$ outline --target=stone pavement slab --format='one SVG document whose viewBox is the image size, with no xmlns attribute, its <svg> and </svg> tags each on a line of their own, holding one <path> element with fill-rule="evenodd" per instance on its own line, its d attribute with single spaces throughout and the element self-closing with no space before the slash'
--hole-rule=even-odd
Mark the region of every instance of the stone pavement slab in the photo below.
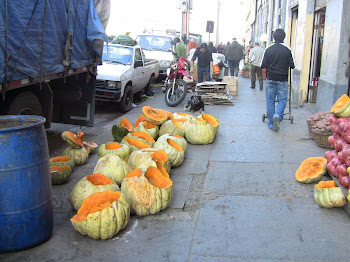
<svg viewBox="0 0 350 262">
<path fill-rule="evenodd" d="M 203 202 L 201 209 L 193 242 L 192 255 L 223 257 L 232 257 L 245 259 L 268 260 L 286 260 L 291 261 L 296 260 L 315 259 L 329 261 L 349 261 L 348 257 L 344 256 L 344 250 L 348 250 L 348 244 L 350 240 L 350 236 L 346 230 L 350 225 L 349 219 L 342 209 L 323 209 L 306 199 L 295 199 L 291 200 L 279 197 L 243 196 L 227 196 Z"/>
</svg>

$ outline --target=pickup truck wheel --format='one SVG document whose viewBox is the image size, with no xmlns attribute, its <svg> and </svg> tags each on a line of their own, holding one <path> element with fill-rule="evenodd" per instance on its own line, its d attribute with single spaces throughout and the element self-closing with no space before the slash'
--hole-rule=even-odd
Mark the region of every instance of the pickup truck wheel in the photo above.
<svg viewBox="0 0 350 262">
<path fill-rule="evenodd" d="M 145 95 L 150 96 L 154 95 L 153 94 L 154 84 L 154 75 L 151 75 L 150 79 L 145 89 Z"/>
<path fill-rule="evenodd" d="M 133 96 L 132 89 L 130 85 L 129 85 L 125 87 L 125 89 L 124 94 L 120 102 L 121 111 L 123 112 L 127 112 L 131 110 L 132 108 L 133 100 Z"/>
<path fill-rule="evenodd" d="M 43 115 L 42 110 L 42 108 L 39 100 L 36 95 L 31 92 L 25 92 L 16 96 L 10 105 L 7 111 L 7 114 L 12 115 L 37 115 L 41 116 Z"/>
</svg>

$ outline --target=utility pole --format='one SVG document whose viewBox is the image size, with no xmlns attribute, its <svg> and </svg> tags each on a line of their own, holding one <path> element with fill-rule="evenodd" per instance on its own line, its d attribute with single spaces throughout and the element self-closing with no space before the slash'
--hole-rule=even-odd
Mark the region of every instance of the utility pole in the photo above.
<svg viewBox="0 0 350 262">
<path fill-rule="evenodd" d="M 217 15 L 217 22 L 216 37 L 216 46 L 219 45 L 219 26 L 220 14 L 219 16 L 220 12 L 220 7 L 221 3 L 220 0 L 218 0 Z"/>
<path fill-rule="evenodd" d="M 192 7 L 192 0 L 181 0 L 180 4 L 179 5 L 182 12 L 182 24 L 180 34 L 180 39 L 182 39 L 182 35 L 186 35 L 187 42 L 189 39 L 189 16 L 190 10 Z M 187 55 L 189 51 L 189 44 L 185 44 L 186 50 Z"/>
</svg>

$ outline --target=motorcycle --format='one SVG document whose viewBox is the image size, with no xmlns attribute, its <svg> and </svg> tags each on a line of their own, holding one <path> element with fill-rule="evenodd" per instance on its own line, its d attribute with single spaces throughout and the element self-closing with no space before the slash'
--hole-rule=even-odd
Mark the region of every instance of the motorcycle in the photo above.
<svg viewBox="0 0 350 262">
<path fill-rule="evenodd" d="M 167 77 L 165 81 L 165 101 L 168 106 L 173 107 L 177 106 L 183 101 L 186 96 L 187 92 L 187 83 L 184 81 L 183 77 L 191 78 L 187 70 L 189 66 L 189 62 L 185 58 L 176 56 L 176 53 L 172 52 L 175 57 L 176 57 L 176 61 L 171 64 L 167 71 Z"/>
</svg>

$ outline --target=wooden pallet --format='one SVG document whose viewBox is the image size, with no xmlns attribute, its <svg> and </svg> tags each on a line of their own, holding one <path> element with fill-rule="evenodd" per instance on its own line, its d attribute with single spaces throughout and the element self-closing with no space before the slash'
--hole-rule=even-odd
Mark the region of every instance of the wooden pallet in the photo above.
<svg viewBox="0 0 350 262">
<path fill-rule="evenodd" d="M 230 92 L 227 91 L 226 87 L 227 83 L 215 82 L 204 82 L 196 85 L 195 92 L 202 97 L 202 99 L 206 105 L 234 105 L 234 101 L 230 93 Z"/>
</svg>

